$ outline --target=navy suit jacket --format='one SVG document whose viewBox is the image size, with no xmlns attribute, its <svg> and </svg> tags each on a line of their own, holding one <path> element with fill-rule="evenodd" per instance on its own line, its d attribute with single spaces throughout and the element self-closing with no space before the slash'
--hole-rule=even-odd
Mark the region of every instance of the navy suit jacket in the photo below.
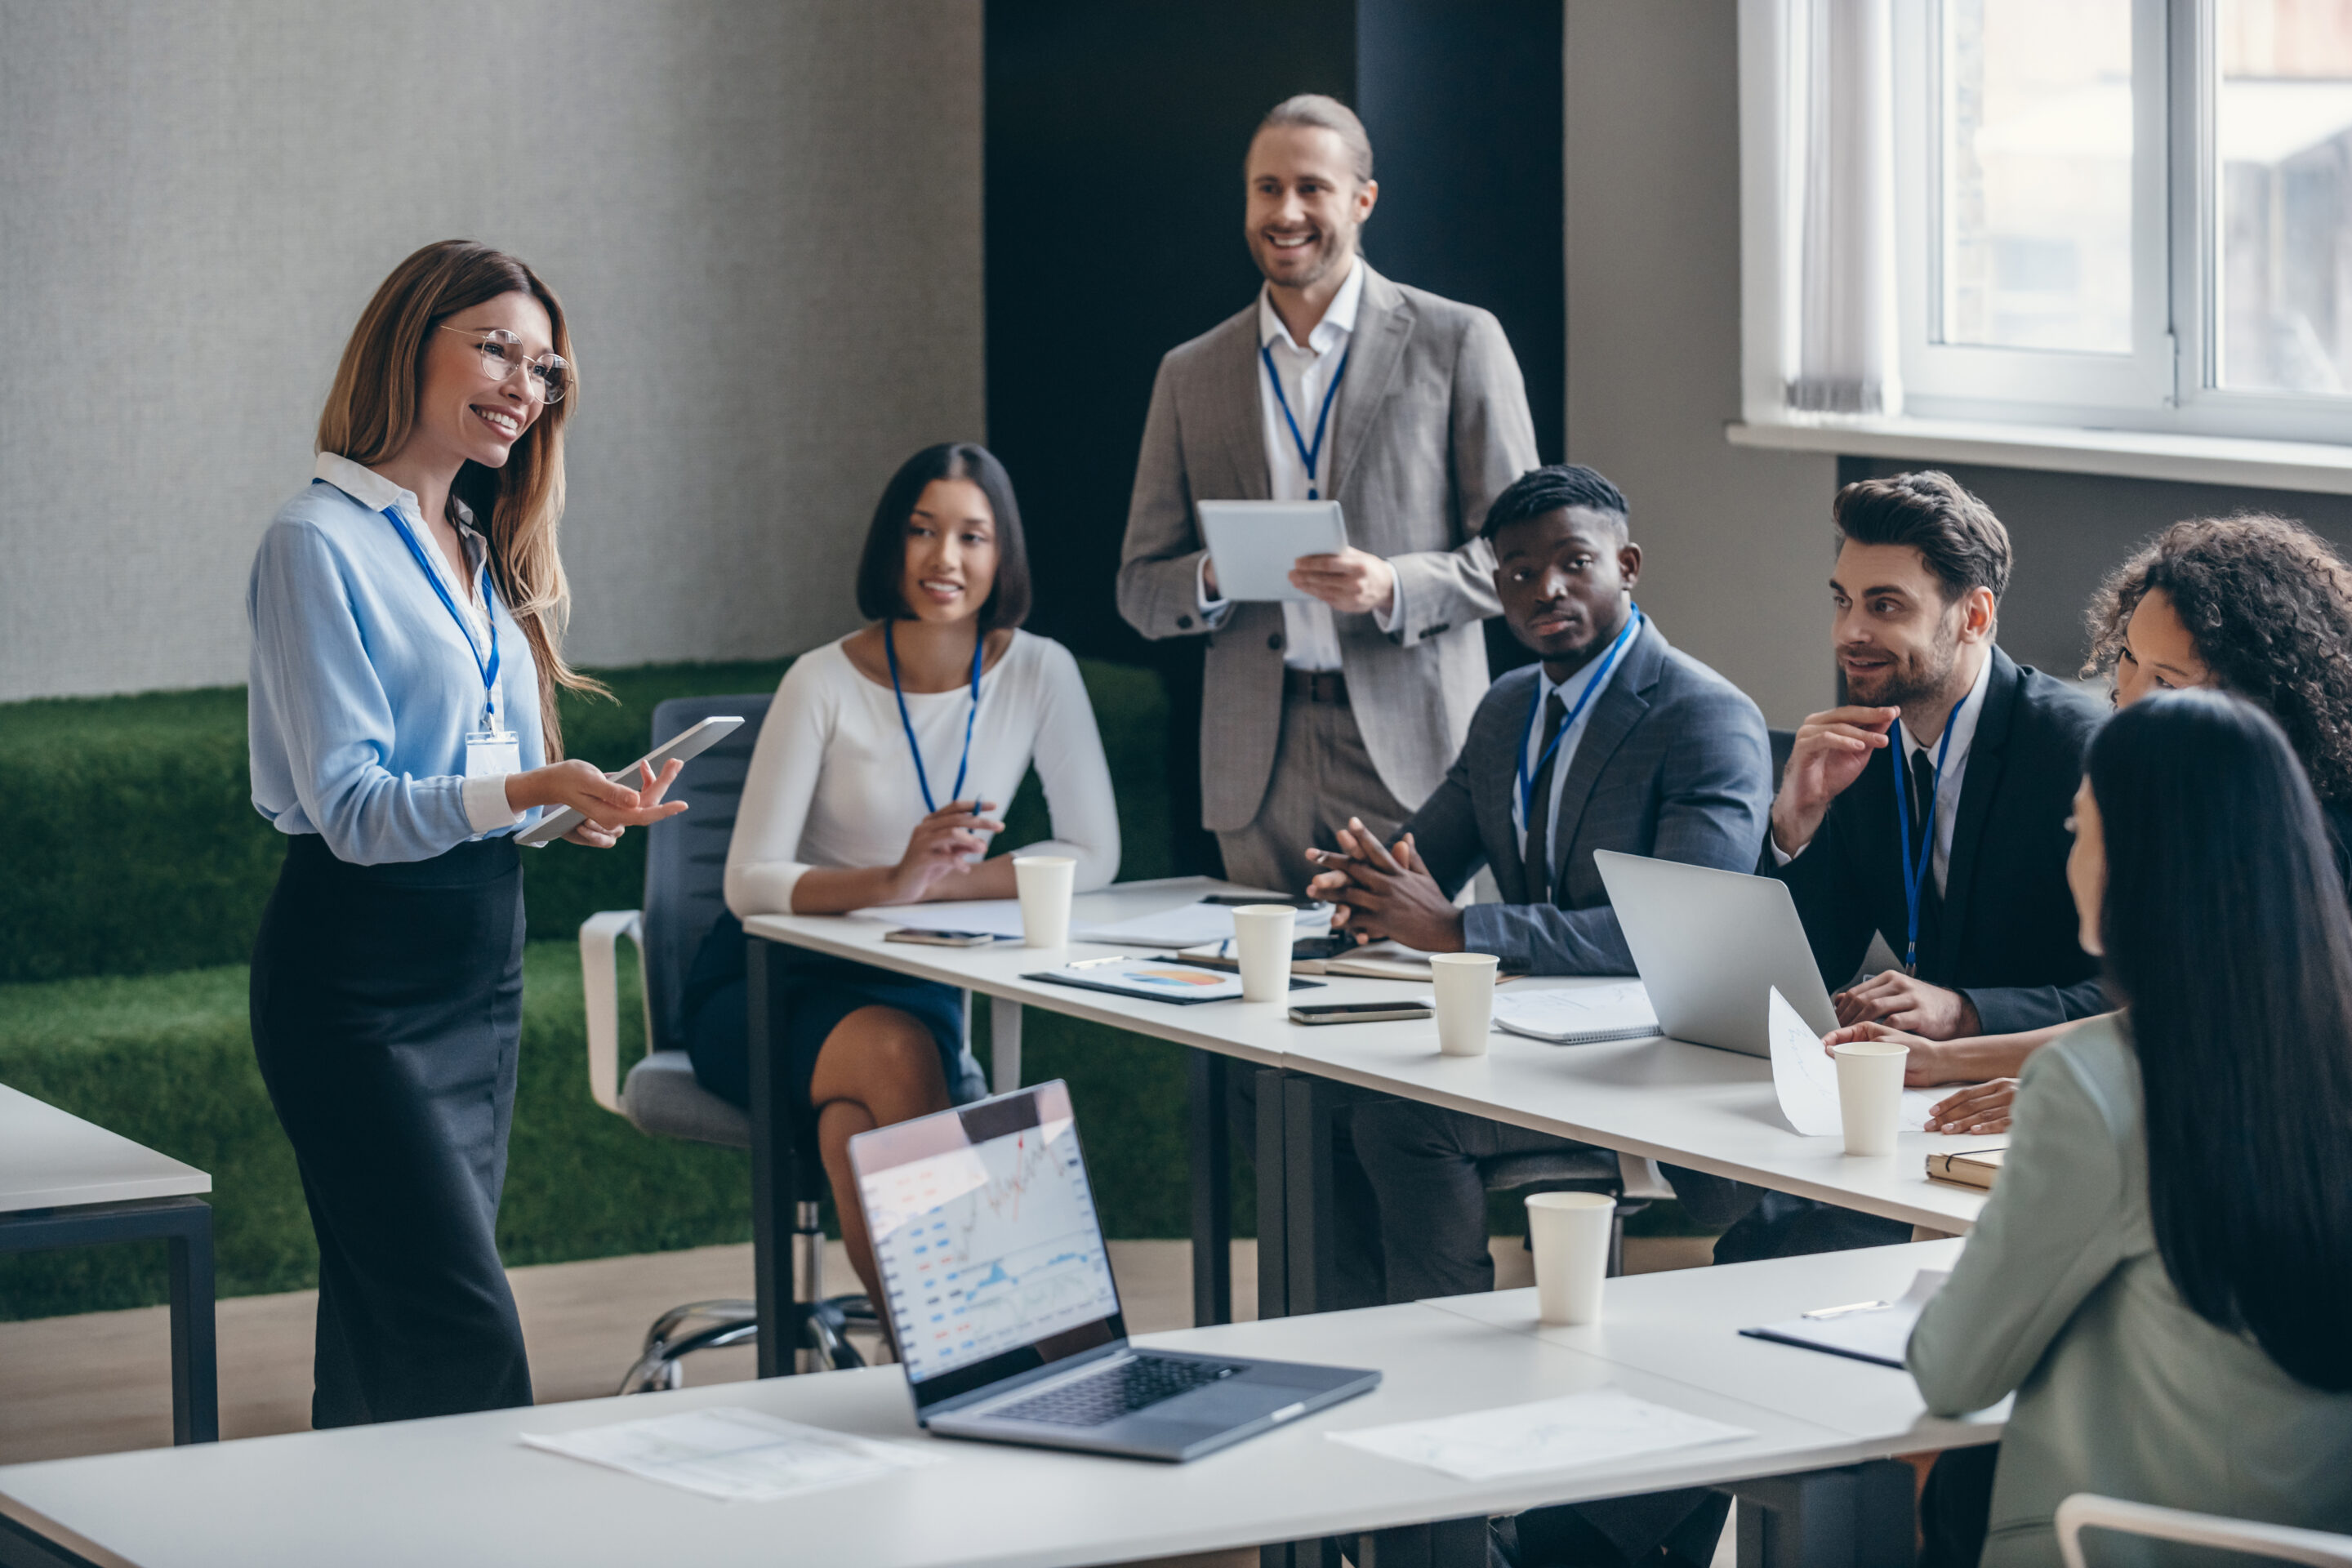
<svg viewBox="0 0 2352 1568">
<path fill-rule="evenodd" d="M 1492 866 L 1503 901 L 1465 910 L 1465 947 L 1500 956 L 1505 969 L 1562 974 L 1632 974 L 1635 968 L 1592 857 L 1603 848 L 1745 872 L 1753 870 L 1769 821 L 1772 780 L 1768 731 L 1757 705 L 1711 668 L 1673 648 L 1653 621 L 1647 622 L 1592 707 L 1563 784 L 1553 832 L 1553 896 L 1549 902 L 1534 902 L 1512 816 L 1512 791 L 1540 669 L 1532 665 L 1507 673 L 1493 684 L 1473 717 L 1465 742 L 1441 785 L 1406 824 L 1426 865 L 1450 897 L 1484 865 Z"/>
<path fill-rule="evenodd" d="M 2091 740 L 2106 714 L 2103 705 L 2063 682 L 2013 661 L 1998 648 L 1964 774 L 1940 921 L 1931 932 L 1923 920 L 1918 974 L 1931 984 L 1959 991 L 1974 1005 L 1985 1035 L 2021 1031 L 2105 1011 L 2095 959 L 2080 949 L 2076 911 L 2063 869 L 2072 842 L 2065 827 Z M 1907 916 L 1896 839 L 1894 747 L 1890 744 L 1834 802 L 1812 842 L 1787 866 L 1774 866 L 1768 848 L 1763 868 L 1788 884 L 1824 981 L 1833 990 L 1855 976 L 1875 930 L 1897 955 L 1906 947 Z"/>
</svg>

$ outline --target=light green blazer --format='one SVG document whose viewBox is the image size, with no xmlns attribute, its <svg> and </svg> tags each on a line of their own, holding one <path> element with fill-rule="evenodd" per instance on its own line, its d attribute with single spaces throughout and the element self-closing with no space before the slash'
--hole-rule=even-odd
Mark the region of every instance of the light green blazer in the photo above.
<svg viewBox="0 0 2352 1568">
<path fill-rule="evenodd" d="M 1984 1558 L 1986 1568 L 2060 1563 L 2052 1520 L 2059 1501 L 2076 1490 L 2258 1521 L 2352 1532 L 2352 1395 L 2327 1395 L 2292 1380 L 2247 1336 L 2223 1332 L 2190 1311 L 2175 1289 L 2157 1251 L 2150 1224 L 2139 1069 L 2116 1018 L 2097 1018 L 2035 1054 L 2027 1064 L 2015 1106 L 2012 1142 L 1996 1187 L 1948 1283 L 1921 1315 L 1906 1360 L 1931 1412 L 1947 1415 L 1982 1408 L 2018 1393 L 2000 1447 Z M 2097 1563 L 2212 1563 L 2215 1558 L 2095 1531 L 2084 1542 Z"/>
</svg>

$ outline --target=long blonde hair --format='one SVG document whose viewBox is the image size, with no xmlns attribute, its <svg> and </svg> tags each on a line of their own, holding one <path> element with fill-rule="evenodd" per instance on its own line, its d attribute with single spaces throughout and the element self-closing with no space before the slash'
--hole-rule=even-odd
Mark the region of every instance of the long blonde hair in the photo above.
<svg viewBox="0 0 2352 1568">
<path fill-rule="evenodd" d="M 488 522 L 489 564 L 495 584 L 530 645 L 537 668 L 541 721 L 548 762 L 562 757 L 558 687 L 610 696 L 605 688 L 564 663 L 560 649 L 570 595 L 556 541 L 564 502 L 563 426 L 576 405 L 578 376 L 563 310 L 558 299 L 527 265 L 510 255 L 471 241 L 447 240 L 425 246 L 404 260 L 375 291 L 347 344 L 320 421 L 316 447 L 367 467 L 386 460 L 404 448 L 415 424 L 425 355 L 435 327 L 457 312 L 509 292 L 528 291 L 544 307 L 551 323 L 554 352 L 574 364 L 569 397 L 545 407 L 514 446 L 506 466 L 496 470 L 466 461 L 452 485 L 451 495 Z"/>
</svg>

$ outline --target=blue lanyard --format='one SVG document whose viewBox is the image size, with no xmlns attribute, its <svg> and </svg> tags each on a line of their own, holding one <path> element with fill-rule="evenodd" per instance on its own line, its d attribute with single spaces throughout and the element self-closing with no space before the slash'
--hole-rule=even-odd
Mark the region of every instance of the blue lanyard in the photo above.
<svg viewBox="0 0 2352 1568">
<path fill-rule="evenodd" d="M 1643 624 L 1643 616 L 1636 604 L 1627 623 L 1610 646 L 1598 670 L 1566 717 L 1536 764 L 1536 774 L 1549 762 L 1592 698 L 1607 680 L 1611 669 Z M 1516 783 L 1521 808 L 1520 830 L 1525 833 L 1533 820 L 1534 777 L 1527 765 L 1527 750 L 1537 732 L 1546 681 L 1539 677 L 1531 696 L 1530 709 L 1516 763 Z"/>
<path fill-rule="evenodd" d="M 484 681 L 486 724 L 495 719 L 494 695 L 499 667 L 495 603 L 486 563 L 481 582 L 490 645 L 487 663 L 483 660 L 463 616 L 409 525 L 394 508 L 384 508 L 383 514 L 394 524 L 459 630 Z"/>
<path fill-rule="evenodd" d="M 1938 746 L 1922 828 L 1920 847 L 1916 861 L 1911 852 L 1908 815 L 1908 769 L 1904 761 L 1901 721 L 1895 721 L 1890 758 L 1895 772 L 1895 795 L 1902 872 L 1908 923 L 1906 963 L 1906 972 L 1916 976 L 1921 889 L 1931 862 L 1935 834 L 1935 805 L 1942 771 L 1958 715 L 1968 698 L 1965 693 L 1948 717 Z"/>
<path fill-rule="evenodd" d="M 1317 481 L 1318 467 L 1332 405 L 1353 348 L 1344 351 L 1323 397 L 1311 447 L 1302 436 L 1274 363 L 1268 344 L 1261 343 L 1261 356 L 1295 447 L 1306 468 L 1309 500 L 1320 499 Z"/>
<path fill-rule="evenodd" d="M 903 728 L 909 746 L 927 812 L 935 812 L 940 808 L 934 800 L 907 706 L 896 655 L 891 621 L 884 621 L 886 654 Z M 971 678 L 971 702 L 963 740 L 963 749 L 950 801 L 961 800 L 979 702 L 985 631 L 976 627 Z"/>
</svg>

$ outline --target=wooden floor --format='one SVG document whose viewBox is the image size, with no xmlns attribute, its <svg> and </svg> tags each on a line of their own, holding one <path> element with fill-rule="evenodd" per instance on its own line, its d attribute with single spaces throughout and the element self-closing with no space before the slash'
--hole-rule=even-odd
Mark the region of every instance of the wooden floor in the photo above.
<svg viewBox="0 0 2352 1568">
<path fill-rule="evenodd" d="M 0 1464 L 163 1446 L 171 1440 L 166 1309 L 160 1307 L 0 1324 Z M 752 1284 L 748 1244 L 521 1268 L 509 1271 L 526 1336 L 537 1399 L 543 1404 L 610 1395 L 633 1360 L 647 1326 L 660 1312 L 686 1301 L 749 1296 Z M 222 1300 L 217 1309 L 221 1430 L 226 1439 L 308 1429 L 315 1291 Z M 1181 1241 L 1127 1241 L 1109 1244 L 1129 1327 L 1137 1333 L 1185 1326 L 1191 1322 L 1191 1249 Z M 1701 1265 L 1709 1261 L 1712 1242 L 1705 1238 L 1628 1238 L 1627 1267 L 1632 1273 Z M 754 1375 L 753 1351 L 743 1347 L 701 1352 L 688 1363 L 692 1384 L 746 1380 Z M 1234 1274 L 1237 1317 L 1254 1317 L 1256 1260 L 1253 1243 L 1234 1245 Z M 1531 1265 L 1516 1239 L 1495 1242 L 1499 1288 L 1531 1284 Z M 1255 1568 L 1255 1552 L 1182 1559 L 1183 1568 Z M 838 1243 L 829 1248 L 825 1279 L 832 1289 L 856 1289 Z"/>
</svg>

